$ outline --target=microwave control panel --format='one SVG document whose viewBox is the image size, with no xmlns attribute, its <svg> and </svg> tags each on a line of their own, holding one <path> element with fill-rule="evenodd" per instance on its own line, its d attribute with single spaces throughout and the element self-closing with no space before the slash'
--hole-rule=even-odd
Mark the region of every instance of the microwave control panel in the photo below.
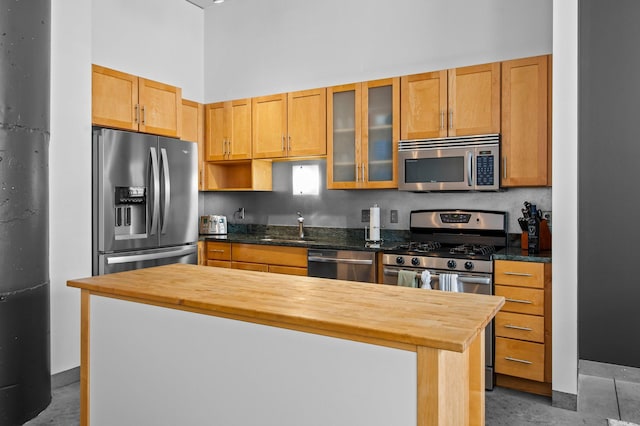
<svg viewBox="0 0 640 426">
<path fill-rule="evenodd" d="M 495 173 L 495 159 L 494 155 L 490 154 L 484 155 L 481 151 L 476 158 L 476 177 L 478 186 L 490 186 L 494 185 Z"/>
</svg>

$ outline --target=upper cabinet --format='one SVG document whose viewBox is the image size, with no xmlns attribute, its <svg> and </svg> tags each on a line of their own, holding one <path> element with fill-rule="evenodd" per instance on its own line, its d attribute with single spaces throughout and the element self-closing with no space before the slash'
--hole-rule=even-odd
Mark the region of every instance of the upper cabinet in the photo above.
<svg viewBox="0 0 640 426">
<path fill-rule="evenodd" d="M 205 187 L 203 163 L 204 159 L 204 106 L 196 102 L 184 99 L 182 99 L 182 126 L 181 139 L 186 141 L 197 142 L 198 148 L 198 158 L 199 172 L 198 189 L 203 191 Z"/>
<path fill-rule="evenodd" d="M 327 189 L 387 188 L 397 188 L 396 164 L 397 160 L 397 145 L 399 134 L 400 102 L 400 82 L 398 78 L 380 80 L 333 87 L 327 90 L 327 108 L 328 112 L 327 123 Z"/>
<path fill-rule="evenodd" d="M 321 156 L 326 155 L 326 89 L 322 88 L 282 94 L 253 98 L 252 107 L 253 158 L 284 158 Z"/>
<path fill-rule="evenodd" d="M 501 185 L 505 187 L 516 186 L 545 186 L 551 183 L 550 175 L 549 116 L 549 73 L 550 69 L 548 55 L 502 62 L 502 174 Z"/>
<path fill-rule="evenodd" d="M 401 139 L 417 139 L 495 133 L 500 133 L 500 63 L 486 64 L 406 76 L 401 78 Z"/>
<path fill-rule="evenodd" d="M 181 92 L 180 88 L 96 65 L 92 67 L 92 124 L 173 137 L 180 136 L 182 123 Z"/>
<path fill-rule="evenodd" d="M 206 108 L 206 161 L 241 160 L 252 158 L 252 134 L 251 130 L 252 104 L 251 99 L 238 100 L 208 104 Z"/>
</svg>

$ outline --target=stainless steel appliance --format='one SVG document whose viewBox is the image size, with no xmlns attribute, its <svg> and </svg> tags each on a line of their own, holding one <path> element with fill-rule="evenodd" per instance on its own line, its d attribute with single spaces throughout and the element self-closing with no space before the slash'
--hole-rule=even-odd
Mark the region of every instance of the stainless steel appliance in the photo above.
<svg viewBox="0 0 640 426">
<path fill-rule="evenodd" d="M 375 283 L 377 278 L 376 269 L 375 252 L 361 251 L 321 249 L 308 249 L 308 276 L 366 282 Z"/>
<path fill-rule="evenodd" d="M 419 280 L 425 270 L 430 271 L 430 286 L 437 291 L 441 288 L 440 279 L 446 274 L 457 274 L 458 290 L 465 293 L 494 294 L 493 275 L 493 263 L 491 256 L 495 251 L 505 247 L 507 243 L 507 213 L 495 211 L 431 210 L 418 210 L 410 212 L 410 225 L 411 241 L 397 246 L 383 253 L 383 284 L 397 285 L 399 271 L 415 272 Z M 492 389 L 494 385 L 494 330 L 492 322 L 485 330 L 486 389 Z"/>
<path fill-rule="evenodd" d="M 94 127 L 92 141 L 93 177 L 92 181 L 93 241 L 92 273 L 96 275 L 173 263 L 197 263 L 198 216 L 197 209 L 197 144 L 159 136 Z"/>
<path fill-rule="evenodd" d="M 227 220 L 226 216 L 220 215 L 205 215 L 200 217 L 200 234 L 217 235 L 227 235 Z"/>
<path fill-rule="evenodd" d="M 398 189 L 418 192 L 423 191 L 495 191 L 499 189 L 499 154 L 500 138 L 499 134 L 483 135 L 421 140 L 405 140 L 399 142 L 398 155 Z"/>
</svg>

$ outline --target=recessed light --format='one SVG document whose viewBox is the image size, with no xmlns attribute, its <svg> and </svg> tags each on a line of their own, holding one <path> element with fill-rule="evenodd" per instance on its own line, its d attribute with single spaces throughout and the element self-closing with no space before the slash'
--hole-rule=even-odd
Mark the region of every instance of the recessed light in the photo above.
<svg viewBox="0 0 640 426">
<path fill-rule="evenodd" d="M 214 5 L 215 4 L 219 4 L 224 2 L 224 0 L 213 0 Z"/>
</svg>

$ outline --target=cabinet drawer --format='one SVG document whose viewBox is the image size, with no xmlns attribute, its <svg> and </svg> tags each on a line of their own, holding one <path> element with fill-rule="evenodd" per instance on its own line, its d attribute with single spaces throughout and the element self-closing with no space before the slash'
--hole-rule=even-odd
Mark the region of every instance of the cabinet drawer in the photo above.
<svg viewBox="0 0 640 426">
<path fill-rule="evenodd" d="M 503 284 L 513 286 L 518 286 L 540 288 L 544 288 L 545 269 L 543 263 L 528 262 L 512 261 L 496 260 L 494 266 L 495 278 L 494 280 L 496 284 Z"/>
<path fill-rule="evenodd" d="M 207 266 L 217 267 L 226 268 L 231 268 L 231 263 L 230 261 L 216 260 L 207 260 L 206 265 Z"/>
<path fill-rule="evenodd" d="M 501 312 L 511 312 L 544 316 L 544 290 L 496 285 L 495 288 L 495 295 L 505 297 L 506 301 L 505 305 L 502 307 Z"/>
<path fill-rule="evenodd" d="M 307 249 L 302 247 L 279 246 L 269 245 L 251 244 L 233 243 L 232 260 L 240 262 L 259 263 L 274 265 L 290 266 L 307 268 Z"/>
<path fill-rule="evenodd" d="M 495 322 L 496 337 L 504 337 L 535 342 L 544 343 L 544 317 L 514 313 L 504 312 L 500 312 L 496 315 Z"/>
<path fill-rule="evenodd" d="M 230 243 L 222 242 L 212 242 L 208 241 L 207 244 L 207 259 L 212 260 L 224 260 L 231 261 L 231 247 Z"/>
<path fill-rule="evenodd" d="M 248 270 L 252 271 L 267 272 L 269 271 L 269 265 L 257 263 L 237 262 L 233 261 L 235 262 L 231 262 L 231 268 L 234 269 Z"/>
<path fill-rule="evenodd" d="M 273 265 L 269 265 L 269 272 L 276 273 L 292 275 L 303 276 L 307 276 L 307 268 L 295 267 L 285 266 Z"/>
<path fill-rule="evenodd" d="M 496 337 L 495 364 L 495 369 L 497 373 L 529 379 L 542 382 L 544 380 L 545 344 L 527 342 L 500 337 Z"/>
</svg>

